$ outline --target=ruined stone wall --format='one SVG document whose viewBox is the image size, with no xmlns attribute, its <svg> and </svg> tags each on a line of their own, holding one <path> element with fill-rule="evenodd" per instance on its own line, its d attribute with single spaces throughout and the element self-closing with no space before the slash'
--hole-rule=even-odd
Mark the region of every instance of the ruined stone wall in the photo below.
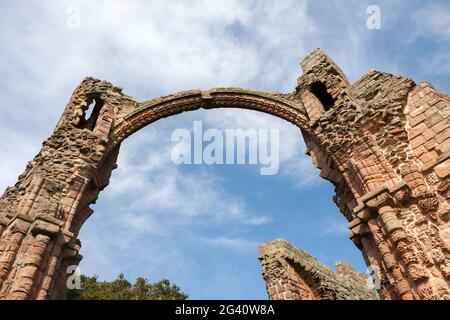
<svg viewBox="0 0 450 320">
<path fill-rule="evenodd" d="M 201 108 L 237 108 L 261 111 L 284 119 L 299 127 L 314 165 L 320 169 L 320 175 L 335 185 L 334 201 L 349 223 L 349 237 L 361 251 L 368 266 L 380 270 L 381 284 L 379 294 L 382 299 L 450 299 L 450 212 L 449 193 L 450 189 L 449 124 L 450 97 L 423 81 L 417 85 L 410 79 L 372 70 L 351 85 L 343 72 L 322 50 L 316 49 L 306 56 L 301 65 L 303 72 L 294 91 L 290 93 L 272 93 L 236 88 L 219 88 L 206 91 L 187 91 L 138 103 L 108 82 L 87 77 L 76 89 L 50 138 L 44 141 L 41 151 L 29 164 L 14 186 L 7 189 L 0 199 L 0 299 L 55 299 L 64 297 L 68 267 L 80 262 L 78 232 L 93 212 L 90 206 L 108 184 L 120 150 L 121 142 L 136 131 L 162 118 Z"/>
<path fill-rule="evenodd" d="M 65 296 L 68 273 L 82 258 L 79 252 L 81 244 L 77 237 L 83 224 L 94 211 L 89 207 L 97 200 L 99 194 L 108 184 L 113 170 L 117 167 L 116 162 L 122 140 L 141 128 L 166 116 L 200 108 L 235 107 L 258 110 L 279 116 L 299 126 L 305 126 L 301 107 L 280 95 L 240 89 L 215 89 L 208 92 L 189 91 L 140 103 L 123 94 L 122 90 L 105 81 L 86 78 L 75 91 L 53 133 L 43 144 L 42 150 L 28 165 L 15 186 L 8 188 L 0 199 L 0 299 L 59 299 Z M 89 109 L 92 113 L 87 117 Z"/>
<path fill-rule="evenodd" d="M 447 175 L 447 165 L 444 153 L 448 146 L 447 133 L 441 127 L 448 127 L 446 110 L 450 107 L 449 97 L 424 82 L 417 85 L 410 79 L 372 70 L 355 83 L 350 85 L 340 69 L 319 49 L 312 52 L 303 62 L 304 74 L 300 77 L 297 92 L 311 113 L 310 122 L 314 135 L 303 134 L 313 161 L 321 170 L 321 176 L 332 182 L 336 187 L 335 202 L 349 222 L 349 236 L 361 250 L 368 265 L 381 271 L 381 282 L 380 296 L 384 299 L 450 299 L 448 268 L 450 264 L 449 209 L 446 197 Z M 318 90 L 317 82 L 322 83 L 322 90 Z"/>
<path fill-rule="evenodd" d="M 117 154 L 113 151 L 105 154 L 108 138 L 104 133 L 109 131 L 113 118 L 111 112 L 115 106 L 119 109 L 131 100 L 121 94 L 119 89 L 106 82 L 87 77 L 75 91 L 51 137 L 45 141 L 39 154 L 28 164 L 24 173 L 20 176 L 16 185 L 7 189 L 0 200 L 0 298 L 17 299 L 45 299 L 63 297 L 66 290 L 67 267 L 71 265 L 77 265 L 82 258 L 79 254 L 80 243 L 77 237 L 81 224 L 92 212 L 87 205 L 94 203 L 100 190 L 107 185 Z M 85 114 L 89 106 L 94 103 L 98 106 L 90 119 L 85 119 Z M 111 166 L 109 170 L 101 170 L 106 166 Z"/>
<path fill-rule="evenodd" d="M 378 299 L 378 295 L 374 289 L 375 287 L 364 274 L 354 271 L 351 265 L 342 261 L 336 262 L 336 273 L 321 263 L 314 257 L 302 250 L 296 248 L 284 240 L 275 240 L 260 245 L 259 259 L 262 266 L 262 274 L 266 284 L 269 297 L 272 300 L 373 300 Z"/>
</svg>

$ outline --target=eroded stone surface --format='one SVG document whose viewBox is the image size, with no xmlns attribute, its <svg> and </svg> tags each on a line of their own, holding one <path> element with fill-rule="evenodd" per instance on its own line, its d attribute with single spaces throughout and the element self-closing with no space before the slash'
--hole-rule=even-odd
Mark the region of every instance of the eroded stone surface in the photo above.
<svg viewBox="0 0 450 320">
<path fill-rule="evenodd" d="M 320 169 L 320 175 L 335 185 L 334 201 L 349 223 L 349 237 L 361 251 L 368 265 L 381 270 L 381 287 L 378 293 L 382 299 L 450 299 L 450 179 L 450 97 L 434 88 L 427 82 L 416 84 L 409 79 L 371 70 L 354 84 L 350 84 L 345 75 L 321 49 L 315 49 L 301 63 L 303 72 L 294 91 L 287 94 L 262 92 L 237 88 L 219 88 L 207 91 L 188 91 L 139 103 L 108 82 L 87 77 L 76 89 L 53 133 L 43 144 L 41 151 L 27 166 L 15 185 L 7 189 L 0 199 L 0 299 L 55 299 L 64 297 L 68 267 L 80 263 L 80 243 L 77 237 L 81 227 L 93 212 L 90 206 L 109 182 L 123 140 L 141 128 L 164 117 L 201 108 L 244 108 L 268 113 L 289 121 L 300 128 L 313 163 Z M 92 115 L 86 120 L 86 111 L 91 105 Z"/>
<path fill-rule="evenodd" d="M 266 283 L 268 295 L 271 300 L 377 300 L 378 296 L 374 289 L 377 283 L 371 282 L 364 274 L 354 271 L 350 264 L 340 261 L 336 262 L 336 272 L 321 263 L 314 257 L 302 250 L 296 248 L 284 240 L 277 240 L 260 245 L 259 259 L 261 263 L 263 271 L 263 277 Z"/>
</svg>

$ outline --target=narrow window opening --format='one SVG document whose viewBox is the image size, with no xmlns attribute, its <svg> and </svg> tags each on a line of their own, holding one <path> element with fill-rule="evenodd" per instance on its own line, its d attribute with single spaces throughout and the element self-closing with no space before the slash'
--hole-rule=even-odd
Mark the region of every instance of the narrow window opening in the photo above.
<svg viewBox="0 0 450 320">
<path fill-rule="evenodd" d="M 322 82 L 318 81 L 311 84 L 310 89 L 311 93 L 313 93 L 319 100 L 322 104 L 324 108 L 325 112 L 333 108 L 335 102 L 333 98 L 329 92 L 328 91 L 326 87 Z"/>
<path fill-rule="evenodd" d="M 101 99 L 95 98 L 94 99 L 89 105 L 86 110 L 85 110 L 79 125 L 80 128 L 85 128 L 90 130 L 93 131 L 96 125 L 99 115 L 104 103 Z"/>
</svg>

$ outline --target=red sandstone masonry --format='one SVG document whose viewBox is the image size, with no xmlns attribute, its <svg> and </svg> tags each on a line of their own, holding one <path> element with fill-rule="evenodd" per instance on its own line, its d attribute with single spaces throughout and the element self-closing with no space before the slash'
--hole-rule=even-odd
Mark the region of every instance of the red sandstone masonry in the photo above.
<svg viewBox="0 0 450 320">
<path fill-rule="evenodd" d="M 27 166 L 15 185 L 7 189 L 0 199 L 0 299 L 62 299 L 66 292 L 67 268 L 81 261 L 79 235 L 80 229 L 93 212 L 90 207 L 109 183 L 110 176 L 115 168 L 122 141 L 140 129 L 162 118 L 201 108 L 238 108 L 260 111 L 285 119 L 300 128 L 313 163 L 320 171 L 320 175 L 335 185 L 334 201 L 349 223 L 349 237 L 360 250 L 367 264 L 380 270 L 381 287 L 378 292 L 381 299 L 450 299 L 450 97 L 424 82 L 417 85 L 410 79 L 372 70 L 352 85 L 337 65 L 319 48 L 307 56 L 301 64 L 303 71 L 295 91 L 288 94 L 272 93 L 236 88 L 221 88 L 205 91 L 193 90 L 141 102 L 136 101 L 108 82 L 87 78 L 76 88 L 53 133 L 44 143 L 40 152 Z M 300 297 L 323 298 L 296 265 L 286 259 L 286 263 L 273 268 L 278 271 L 267 282 L 269 295 L 287 299 L 295 299 Z M 86 120 L 86 112 L 92 104 L 92 117 Z"/>
<path fill-rule="evenodd" d="M 353 270 L 350 264 L 343 262 L 336 262 L 336 273 L 326 266 L 322 264 L 315 258 L 302 250 L 295 248 L 287 242 L 283 240 L 277 240 L 260 245 L 259 259 L 261 263 L 263 271 L 263 277 L 266 282 L 268 294 L 271 300 L 369 300 L 379 299 L 374 289 L 370 288 L 368 278 L 364 275 Z"/>
</svg>

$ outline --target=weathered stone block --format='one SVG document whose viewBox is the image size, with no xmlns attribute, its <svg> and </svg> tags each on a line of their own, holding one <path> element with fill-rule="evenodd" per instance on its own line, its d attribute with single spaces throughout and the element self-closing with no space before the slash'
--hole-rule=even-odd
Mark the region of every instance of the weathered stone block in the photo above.
<svg viewBox="0 0 450 320">
<path fill-rule="evenodd" d="M 335 272 L 319 262 L 316 258 L 299 249 L 295 248 L 284 240 L 276 240 L 260 245 L 260 252 L 259 257 L 263 270 L 263 277 L 266 282 L 269 298 L 275 300 L 304 300 L 327 299 L 377 299 L 377 294 L 371 289 L 367 287 L 368 281 L 364 274 L 354 271 L 350 264 L 342 262 L 337 262 Z M 282 273 L 283 280 L 279 280 Z M 269 266 L 276 266 L 276 268 L 270 268 Z"/>
<path fill-rule="evenodd" d="M 444 162 L 439 164 L 434 167 L 434 171 L 435 171 L 437 176 L 442 179 L 448 177 L 450 174 L 450 159 L 449 159 Z"/>
</svg>

